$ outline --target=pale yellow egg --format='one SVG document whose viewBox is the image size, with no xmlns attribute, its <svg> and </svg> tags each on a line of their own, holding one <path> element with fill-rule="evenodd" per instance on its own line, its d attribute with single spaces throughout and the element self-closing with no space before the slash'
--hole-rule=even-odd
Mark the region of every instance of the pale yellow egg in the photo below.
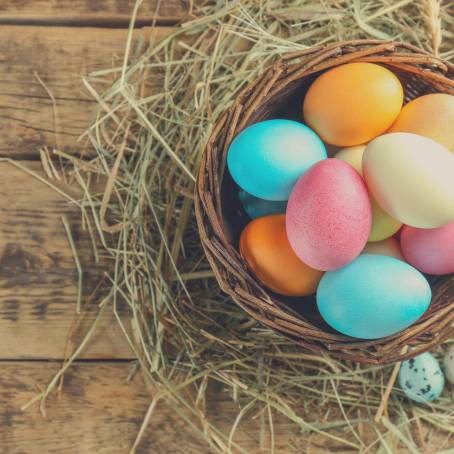
<svg viewBox="0 0 454 454">
<path fill-rule="evenodd" d="M 402 223 L 392 217 L 385 211 L 379 205 L 369 192 L 372 210 L 372 225 L 368 240 L 370 242 L 380 241 L 390 237 L 399 230 L 402 225 Z M 334 156 L 348 163 L 362 176 L 362 160 L 366 145 L 359 145 L 361 146 L 350 147 L 342 149 Z"/>
<path fill-rule="evenodd" d="M 390 215 L 404 224 L 420 228 L 435 228 L 440 227 L 454 220 L 454 155 L 445 147 L 429 138 L 410 133 L 389 133 L 376 138 L 368 144 L 363 156 L 363 175 L 369 190 L 380 206 Z"/>
<path fill-rule="evenodd" d="M 362 253 L 368 254 L 372 254 L 383 255 L 393 257 L 400 260 L 405 260 L 403 256 L 399 242 L 395 238 L 391 237 L 381 241 L 375 242 L 371 242 L 367 243 Z"/>
<path fill-rule="evenodd" d="M 336 153 L 335 158 L 340 159 L 346 162 L 355 168 L 355 169 L 362 177 L 362 159 L 363 155 L 366 145 L 358 145 L 358 146 L 343 148 Z"/>
<path fill-rule="evenodd" d="M 371 201 L 372 213 L 372 225 L 368 240 L 370 242 L 374 242 L 383 240 L 390 237 L 396 233 L 401 227 L 402 223 L 391 216 L 384 210 L 380 206 L 370 193 L 370 190 L 369 195 Z"/>
</svg>

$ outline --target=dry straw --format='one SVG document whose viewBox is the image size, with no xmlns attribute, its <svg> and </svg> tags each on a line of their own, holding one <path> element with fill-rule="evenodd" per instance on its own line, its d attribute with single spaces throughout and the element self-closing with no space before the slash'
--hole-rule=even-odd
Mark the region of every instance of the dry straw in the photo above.
<svg viewBox="0 0 454 454">
<path fill-rule="evenodd" d="M 164 400 L 214 452 L 301 451 L 318 446 L 321 451 L 388 452 L 418 452 L 429 447 L 441 453 L 450 447 L 454 423 L 452 397 L 447 393 L 433 405 L 413 407 L 397 388 L 391 392 L 387 405 L 382 404 L 392 367 L 362 366 L 321 353 L 315 355 L 249 318 L 242 309 L 221 293 L 201 248 L 194 215 L 193 185 L 202 159 L 203 151 L 217 118 L 231 106 L 235 95 L 285 53 L 300 52 L 312 46 L 343 40 L 366 38 L 406 41 L 432 51 L 438 49 L 441 59 L 453 59 L 453 21 L 447 1 L 434 16 L 412 0 L 389 1 L 327 0 L 320 2 L 243 0 L 227 2 L 191 2 L 191 16 L 170 35 L 158 42 L 152 29 L 150 43 L 134 39 L 131 25 L 123 66 L 96 72 L 83 82 L 100 105 L 93 123 L 84 136 L 86 151 L 80 159 L 56 152 L 66 162 L 67 175 L 80 185 L 85 196 L 76 201 L 89 225 L 95 251 L 110 256 L 111 269 L 105 274 L 109 288 L 100 310 L 113 311 L 137 357 L 137 366 L 154 394 L 133 448 L 139 446 L 143 435 L 152 432 L 153 416 L 159 402 Z M 207 400 L 212 391 L 234 401 L 238 415 L 218 426 L 219 418 L 208 413 Z M 260 426 L 260 439 L 246 446 L 239 441 L 252 419 Z M 77 356 L 79 347 L 41 396 L 42 403 Z M 283 443 L 276 432 L 284 420 L 293 423 L 293 436 Z M 442 27 L 428 28 L 428 17 L 440 17 Z M 120 304 L 128 306 L 132 323 L 119 313 Z M 107 184 L 109 196 L 104 197 L 98 185 Z M 97 320 L 84 340 L 85 344 L 96 328 Z M 380 425 L 373 421 L 379 410 Z M 441 355 L 446 345 L 435 351 Z"/>
</svg>

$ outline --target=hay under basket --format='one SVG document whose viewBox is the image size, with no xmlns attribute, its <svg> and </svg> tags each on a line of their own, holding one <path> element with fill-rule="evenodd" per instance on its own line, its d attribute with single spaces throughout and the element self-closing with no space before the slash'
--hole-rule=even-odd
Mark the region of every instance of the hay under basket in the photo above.
<svg viewBox="0 0 454 454">
<path fill-rule="evenodd" d="M 301 299 L 282 297 L 265 288 L 247 267 L 237 248 L 239 235 L 247 220 L 238 199 L 238 190 L 225 166 L 227 150 L 233 138 L 249 124 L 272 118 L 286 118 L 301 120 L 302 102 L 305 93 L 312 81 L 322 72 L 339 65 L 352 62 L 369 62 L 384 65 L 398 76 L 404 88 L 406 102 L 425 94 L 436 92 L 454 94 L 454 65 L 410 44 L 372 40 L 358 40 L 317 46 L 283 56 L 269 69 L 240 92 L 232 105 L 219 119 L 208 142 L 196 185 L 196 215 L 203 247 L 221 289 L 252 317 L 264 325 L 286 336 L 301 346 L 316 352 L 328 351 L 339 357 L 364 363 L 385 364 L 413 357 L 432 348 L 454 334 L 454 281 L 451 275 L 432 281 L 433 299 L 429 309 L 415 324 L 392 336 L 374 340 L 359 340 L 334 332 L 322 319 L 317 310 L 314 296 L 301 304 Z"/>
</svg>

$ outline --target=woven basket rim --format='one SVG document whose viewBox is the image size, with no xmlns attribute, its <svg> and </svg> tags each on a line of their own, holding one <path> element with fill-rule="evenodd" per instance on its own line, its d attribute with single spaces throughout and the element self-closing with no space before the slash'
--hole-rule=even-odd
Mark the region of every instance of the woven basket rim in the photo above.
<svg viewBox="0 0 454 454">
<path fill-rule="evenodd" d="M 405 82 L 407 100 L 426 93 L 441 92 L 454 95 L 454 65 L 410 44 L 392 41 L 368 40 L 354 40 L 321 45 L 284 55 L 280 58 L 260 76 L 250 83 L 236 95 L 233 103 L 217 120 L 207 143 L 197 178 L 195 193 L 195 211 L 201 242 L 210 265 L 221 289 L 255 320 L 291 339 L 297 344 L 320 354 L 327 352 L 342 358 L 364 363 L 385 364 L 410 358 L 430 349 L 454 334 L 454 276 L 446 276 L 439 279 L 433 287 L 433 298 L 429 309 L 415 324 L 392 336 L 373 340 L 356 339 L 323 329 L 292 309 L 280 298 L 264 287 L 247 267 L 231 240 L 231 236 L 224 218 L 221 190 L 223 182 L 227 149 L 233 138 L 248 125 L 269 117 L 279 103 L 315 75 L 332 67 L 351 62 L 370 62 L 384 65 L 393 71 Z"/>
</svg>

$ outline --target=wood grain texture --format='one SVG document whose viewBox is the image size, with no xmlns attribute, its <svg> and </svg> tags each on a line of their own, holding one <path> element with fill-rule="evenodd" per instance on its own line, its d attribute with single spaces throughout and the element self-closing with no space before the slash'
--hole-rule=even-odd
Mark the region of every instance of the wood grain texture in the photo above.
<svg viewBox="0 0 454 454">
<path fill-rule="evenodd" d="M 60 148 L 68 152 L 74 152 L 84 146 L 76 141 L 90 124 L 93 118 L 93 113 L 97 105 L 83 84 L 82 77 L 94 71 L 121 66 L 128 30 L 122 29 L 24 26 L 0 26 L 0 47 L 2 54 L 0 69 L 0 128 L 2 132 L 0 139 L 0 154 L 4 156 L 23 157 L 37 157 L 39 148 L 45 146 L 52 148 L 59 144 Z M 132 50 L 137 52 L 139 44 L 144 48 L 153 39 L 158 40 L 175 30 L 170 27 L 159 27 L 154 29 L 144 28 L 135 31 Z M 57 108 L 57 121 L 52 101 L 36 74 L 44 83 L 55 99 Z"/>
<path fill-rule="evenodd" d="M 1 0 L 0 5 L 0 23 L 19 24 L 27 24 L 72 25 L 110 25 L 125 26 L 129 23 L 135 0 L 9 0 Z M 145 0 L 139 10 L 138 19 L 139 24 L 150 24 L 154 19 L 160 23 L 172 23 L 182 20 L 189 11 L 188 3 L 184 0 Z"/>
<path fill-rule="evenodd" d="M 45 387 L 59 368 L 59 364 L 20 362 L 22 363 L 3 363 L 0 378 L 0 452 L 5 453 L 78 453 L 82 454 L 95 453 L 126 453 L 132 445 L 151 399 L 151 395 L 146 391 L 139 375 L 132 383 L 125 382 L 131 367 L 128 363 L 118 364 L 87 364 L 74 366 L 65 377 L 65 385 L 61 395 L 52 394 L 47 401 L 47 419 L 43 418 L 36 405 L 23 412 L 19 409 L 36 395 L 39 387 Z M 168 409 L 159 407 L 154 431 L 148 431 L 138 452 L 143 453 L 165 453 L 169 452 L 188 453 L 204 452 L 201 444 L 185 431 L 183 423 Z"/>
<path fill-rule="evenodd" d="M 104 272 L 109 269 L 109 259 L 101 254 L 100 263 L 95 263 L 93 250 L 88 232 L 84 230 L 79 209 L 69 204 L 67 200 L 51 188 L 19 169 L 6 162 L 0 162 L 1 183 L 0 190 L 0 358 L 62 358 L 68 332 L 79 317 L 75 312 L 78 286 L 78 275 L 74 259 L 61 217 L 66 216 L 71 226 L 83 272 L 83 300 L 87 298 L 96 286 Z M 106 308 L 93 340 L 82 356 L 86 358 L 131 358 L 131 352 L 110 308 Z M 81 340 L 98 312 L 97 306 L 102 296 L 102 289 L 83 313 L 84 318 L 74 336 L 75 345 Z M 24 162 L 25 167 L 44 176 L 39 162 Z M 128 326 L 128 317 L 125 311 L 124 315 Z"/>
<path fill-rule="evenodd" d="M 65 376 L 63 392 L 58 396 L 55 392 L 48 397 L 46 408 L 47 418 L 43 419 L 36 404 L 25 411 L 19 409 L 36 395 L 39 389 L 44 388 L 59 369 L 59 364 L 39 362 L 35 363 L 25 362 L 13 363 L 3 362 L 0 377 L 0 444 L 2 453 L 75 453 L 82 454 L 103 453 L 127 453 L 134 441 L 152 398 L 152 394 L 146 390 L 141 375 L 137 374 L 129 384 L 125 381 L 132 367 L 129 363 L 77 364 L 71 367 Z M 211 452 L 205 442 L 190 430 L 172 407 L 162 401 L 157 405 L 136 454 L 203 454 Z M 284 419 L 274 416 L 275 452 L 303 452 L 311 454 L 326 452 L 323 446 L 329 446 L 328 440 L 308 433 L 300 437 L 295 426 Z M 251 418 L 260 410 L 256 407 L 250 414 L 246 414 L 232 440 L 249 453 L 270 452 L 270 431 L 265 430 L 260 451 L 260 418 Z M 212 394 L 207 403 L 207 417 L 227 438 L 241 407 L 233 402 L 223 393 Z M 192 417 L 192 422 L 198 425 L 197 418 Z"/>
</svg>

